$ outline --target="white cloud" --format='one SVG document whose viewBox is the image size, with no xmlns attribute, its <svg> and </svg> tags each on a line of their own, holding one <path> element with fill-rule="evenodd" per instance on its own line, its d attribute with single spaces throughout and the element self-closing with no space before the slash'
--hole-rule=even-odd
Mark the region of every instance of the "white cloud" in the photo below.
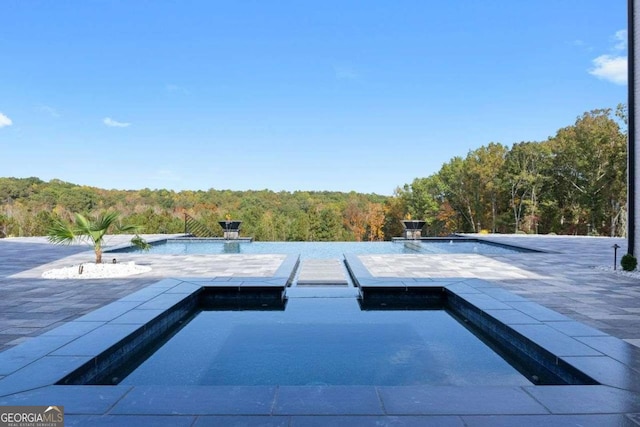
<svg viewBox="0 0 640 427">
<path fill-rule="evenodd" d="M 13 123 L 11 119 L 2 113 L 0 111 L 0 128 L 8 126 L 11 126 Z"/>
<path fill-rule="evenodd" d="M 627 30 L 620 30 L 618 31 L 617 31 L 614 37 L 616 43 L 614 47 L 616 50 L 621 51 L 626 50 L 627 46 L 628 39 Z"/>
<path fill-rule="evenodd" d="M 132 123 L 120 122 L 112 119 L 112 118 L 107 117 L 103 119 L 103 123 L 107 126 L 112 127 L 129 127 Z"/>
<path fill-rule="evenodd" d="M 604 54 L 599 56 L 592 60 L 593 66 L 588 72 L 595 77 L 620 85 L 626 85 L 628 78 L 628 58 L 623 53 L 627 48 L 627 30 L 623 29 L 616 32 L 612 39 L 615 43 L 611 49 L 612 54 Z"/>
<path fill-rule="evenodd" d="M 621 56 L 601 55 L 593 60 L 594 68 L 588 71 L 591 74 L 603 80 L 609 81 L 619 85 L 623 85 L 627 84 L 627 56 Z"/>
</svg>

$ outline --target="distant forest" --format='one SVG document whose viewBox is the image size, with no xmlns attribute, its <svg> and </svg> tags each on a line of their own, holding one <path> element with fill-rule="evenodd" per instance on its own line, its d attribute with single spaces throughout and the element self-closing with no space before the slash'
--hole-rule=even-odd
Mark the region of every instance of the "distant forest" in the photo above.
<svg viewBox="0 0 640 427">
<path fill-rule="evenodd" d="M 0 237 L 45 235 L 54 220 L 70 220 L 74 213 L 96 214 L 102 211 L 115 210 L 122 214 L 122 223 L 142 225 L 145 233 L 183 233 L 185 212 L 219 235 L 223 233 L 217 222 L 229 217 L 243 221 L 241 234 L 262 241 L 366 241 L 388 240 L 402 234 L 401 219 L 426 219 L 427 226 L 422 235 L 437 236 L 460 232 L 587 234 L 596 235 L 624 236 L 626 232 L 626 107 L 620 104 L 615 110 L 605 109 L 590 111 L 578 117 L 574 124 L 561 129 L 547 140 L 515 143 L 510 147 L 493 142 L 471 151 L 464 157 L 454 157 L 436 173 L 397 188 L 393 196 L 355 193 L 303 191 L 294 192 L 210 190 L 206 191 L 134 190 L 109 190 L 73 184 L 54 179 L 46 182 L 38 178 L 0 178 Z"/>
</svg>

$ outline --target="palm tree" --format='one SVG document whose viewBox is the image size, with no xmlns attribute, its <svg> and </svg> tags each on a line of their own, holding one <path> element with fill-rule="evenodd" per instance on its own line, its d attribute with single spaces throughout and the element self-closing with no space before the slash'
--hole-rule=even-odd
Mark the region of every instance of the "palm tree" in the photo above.
<svg viewBox="0 0 640 427">
<path fill-rule="evenodd" d="M 119 215 L 116 211 L 101 214 L 95 218 L 89 219 L 78 213 L 75 214 L 75 224 L 67 224 L 60 221 L 55 222 L 48 232 L 48 240 L 53 243 L 58 244 L 70 244 L 77 241 L 87 241 L 92 245 L 95 253 L 95 260 L 96 264 L 102 263 L 102 248 L 104 236 L 113 228 L 122 233 L 135 233 L 135 236 L 130 240 L 133 245 L 142 249 L 149 249 L 149 244 L 137 234 L 141 231 L 141 227 L 133 225 L 123 225 L 117 222 Z"/>
</svg>

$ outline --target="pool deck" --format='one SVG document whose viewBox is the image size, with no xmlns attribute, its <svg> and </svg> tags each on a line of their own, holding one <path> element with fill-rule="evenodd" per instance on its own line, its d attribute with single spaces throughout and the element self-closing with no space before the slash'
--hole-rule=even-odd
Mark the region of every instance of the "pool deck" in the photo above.
<svg viewBox="0 0 640 427">
<path fill-rule="evenodd" d="M 549 253 L 522 253 L 510 255 L 362 255 L 358 257 L 369 281 L 443 282 L 459 289 L 467 285 L 467 294 L 479 304 L 519 304 L 520 309 L 568 328 L 564 333 L 587 346 L 578 355 L 566 355 L 599 377 L 602 386 L 477 387 L 472 394 L 453 387 L 266 387 L 217 389 L 210 387 L 131 388 L 118 386 L 35 386 L 24 396 L 10 394 L 22 385 L 9 382 L 11 374 L 0 374 L 0 404 L 55 404 L 56 392 L 64 395 L 67 425 L 245 425 L 249 426 L 392 425 L 492 426 L 497 425 L 640 425 L 640 349 L 640 307 L 640 279 L 599 268 L 613 266 L 613 244 L 619 244 L 618 258 L 627 251 L 625 239 L 554 236 L 475 236 L 492 241 L 543 250 Z M 95 311 L 125 297 L 137 302 L 138 296 L 161 291 L 179 295 L 186 292 L 183 278 L 189 277 L 188 283 L 200 283 L 214 277 L 236 281 L 248 278 L 273 277 L 283 260 L 282 256 L 184 256 L 116 254 L 119 262 L 132 260 L 153 266 L 151 272 L 123 279 L 41 280 L 43 270 L 92 260 L 92 252 L 85 247 L 64 247 L 47 245 L 42 238 L 25 239 L 0 239 L 0 352 L 0 360 L 24 348 L 35 354 L 47 345 L 54 346 L 58 336 L 50 331 L 86 315 L 83 325 L 91 324 Z M 86 393 L 99 393 L 104 406 L 98 410 L 85 404 Z M 304 296 L 308 289 L 293 289 L 289 297 Z M 345 290 L 329 289 L 326 296 L 337 295 Z M 124 243 L 114 236 L 112 246 Z M 536 329 L 525 321 L 523 329 Z"/>
</svg>

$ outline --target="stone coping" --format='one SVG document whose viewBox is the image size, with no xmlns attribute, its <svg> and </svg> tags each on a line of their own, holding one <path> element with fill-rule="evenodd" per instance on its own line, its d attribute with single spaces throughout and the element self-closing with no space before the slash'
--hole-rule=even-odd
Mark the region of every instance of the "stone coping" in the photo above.
<svg viewBox="0 0 640 427">
<path fill-rule="evenodd" d="M 640 412 L 640 369 L 637 348 L 480 279 L 461 279 L 449 280 L 390 278 L 378 279 L 370 275 L 356 255 L 346 255 L 348 266 L 356 284 L 366 291 L 367 287 L 407 288 L 412 287 L 442 287 L 486 314 L 498 320 L 598 381 L 601 385 L 456 387 L 452 386 L 94 386 L 53 385 L 67 374 L 96 357 L 100 353 L 205 286 L 254 286 L 261 283 L 267 286 L 286 286 L 297 266 L 296 256 L 272 278 L 221 278 L 165 279 L 0 354 L 0 405 L 60 405 L 65 407 L 67 425 L 138 425 L 148 422 L 158 425 L 209 425 L 246 422 L 250 425 L 321 425 L 321 421 L 366 425 L 370 423 L 403 421 L 410 425 L 439 420 L 444 425 L 493 425 L 488 421 L 515 422 L 520 425 L 556 424 L 584 422 L 592 425 L 631 422 L 634 413 Z"/>
</svg>

